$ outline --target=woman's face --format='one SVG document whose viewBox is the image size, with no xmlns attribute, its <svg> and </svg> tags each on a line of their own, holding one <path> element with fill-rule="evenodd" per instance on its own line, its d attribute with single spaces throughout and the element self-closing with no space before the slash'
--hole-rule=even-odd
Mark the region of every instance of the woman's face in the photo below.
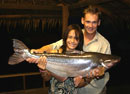
<svg viewBox="0 0 130 94">
<path fill-rule="evenodd" d="M 75 30 L 71 30 L 68 34 L 68 36 L 66 42 L 67 46 L 66 50 L 69 51 L 76 50 L 74 49 L 78 46 L 79 40 L 80 39 L 76 37 Z"/>
</svg>

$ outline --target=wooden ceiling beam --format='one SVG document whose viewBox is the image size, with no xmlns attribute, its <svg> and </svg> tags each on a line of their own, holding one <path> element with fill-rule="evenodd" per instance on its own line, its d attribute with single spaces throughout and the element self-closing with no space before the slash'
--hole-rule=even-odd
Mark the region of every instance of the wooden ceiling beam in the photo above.
<svg viewBox="0 0 130 94">
<path fill-rule="evenodd" d="M 62 15 L 50 15 L 52 14 L 48 15 L 50 14 L 44 15 L 29 15 L 25 14 L 27 15 L 23 14 L 25 15 L 0 15 L 0 18 L 47 18 L 45 17 L 49 18 L 48 17 L 58 18 L 62 18 Z"/>
<path fill-rule="evenodd" d="M 44 0 L 1 0 L 0 3 L 0 8 L 3 9 L 34 9 L 32 10 L 38 9 L 53 10 L 62 10 L 61 7 L 62 6 L 57 6 L 57 2 L 54 0 L 46 0 L 48 1 Z"/>
<path fill-rule="evenodd" d="M 125 5 L 125 6 L 130 8 L 130 0 L 119 0 L 119 2 L 120 2 Z"/>
<path fill-rule="evenodd" d="M 15 5 L 11 4 L 7 4 L 5 5 L 0 5 L 0 9 L 30 9 L 37 10 L 35 9 L 43 10 L 41 9 L 48 10 L 62 10 L 61 7 L 62 6 L 47 6 L 33 5 L 23 5 L 25 4 L 21 5 Z"/>
<path fill-rule="evenodd" d="M 70 8 L 73 8 L 71 9 L 76 8 L 80 8 L 85 7 L 89 5 L 96 5 L 110 2 L 115 1 L 113 0 L 81 0 L 80 2 L 70 5 Z"/>
</svg>

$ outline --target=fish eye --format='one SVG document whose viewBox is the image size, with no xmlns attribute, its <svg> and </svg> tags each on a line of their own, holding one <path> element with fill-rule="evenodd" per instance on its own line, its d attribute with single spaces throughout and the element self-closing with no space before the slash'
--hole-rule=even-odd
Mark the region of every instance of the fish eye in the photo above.
<svg viewBox="0 0 130 94">
<path fill-rule="evenodd" d="M 103 62 L 103 59 L 100 59 L 100 62 Z"/>
</svg>

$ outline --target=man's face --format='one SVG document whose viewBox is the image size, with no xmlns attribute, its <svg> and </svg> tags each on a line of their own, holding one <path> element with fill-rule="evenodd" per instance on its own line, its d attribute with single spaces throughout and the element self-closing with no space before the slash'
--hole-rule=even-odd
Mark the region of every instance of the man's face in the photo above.
<svg viewBox="0 0 130 94">
<path fill-rule="evenodd" d="M 97 28 L 100 24 L 100 20 L 98 19 L 98 15 L 90 13 L 87 13 L 87 15 L 86 13 L 84 17 L 82 17 L 81 21 L 84 26 L 85 31 L 90 34 L 92 34 L 96 32 Z"/>
</svg>

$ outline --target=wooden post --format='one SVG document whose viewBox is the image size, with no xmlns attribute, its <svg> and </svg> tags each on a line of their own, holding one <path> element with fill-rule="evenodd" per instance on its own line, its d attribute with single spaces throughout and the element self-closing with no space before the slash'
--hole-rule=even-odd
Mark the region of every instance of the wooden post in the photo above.
<svg viewBox="0 0 130 94">
<path fill-rule="evenodd" d="M 68 25 L 69 12 L 68 5 L 62 4 L 62 34 L 64 32 Z"/>
</svg>

